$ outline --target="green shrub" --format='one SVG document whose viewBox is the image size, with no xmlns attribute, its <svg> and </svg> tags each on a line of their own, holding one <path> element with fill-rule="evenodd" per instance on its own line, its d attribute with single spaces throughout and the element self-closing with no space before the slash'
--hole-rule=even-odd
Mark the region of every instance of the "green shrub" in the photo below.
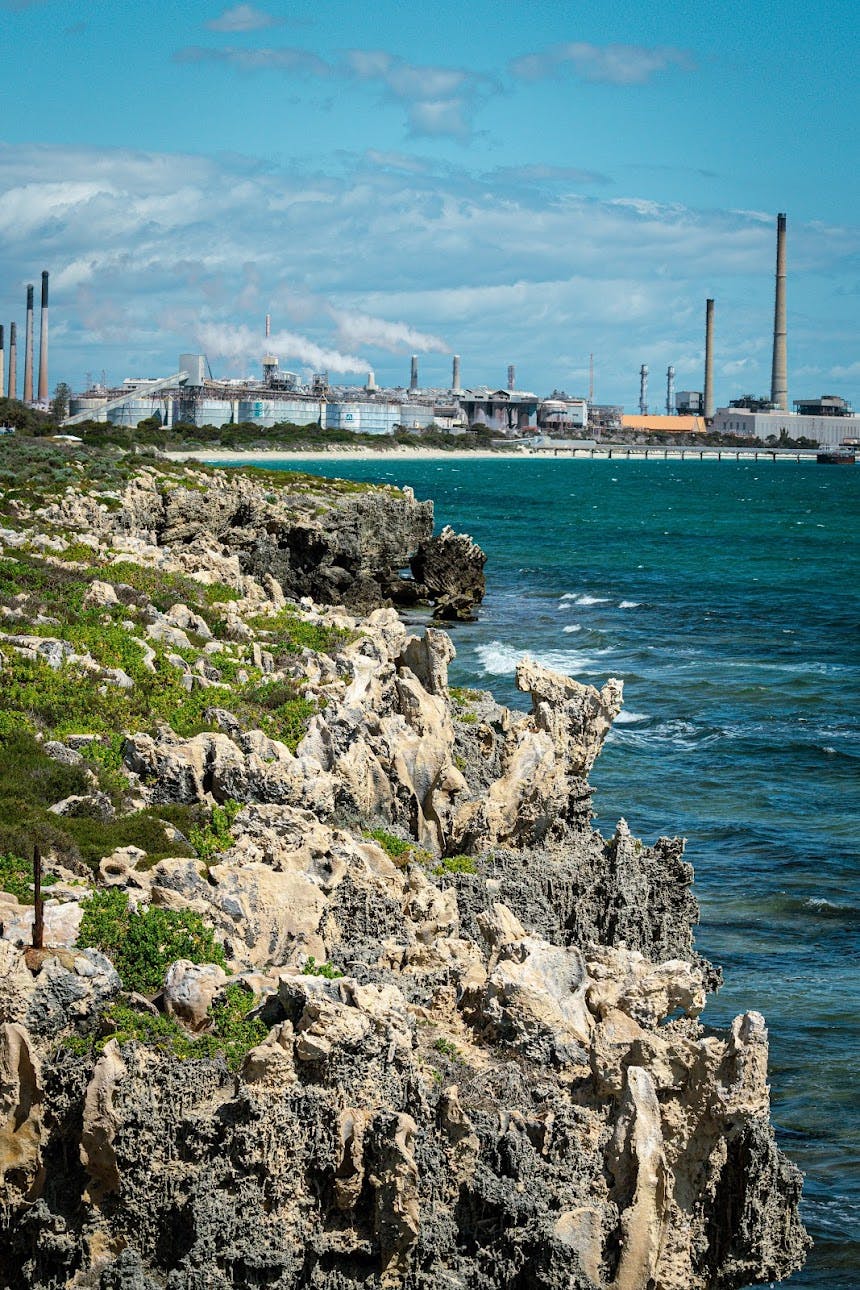
<svg viewBox="0 0 860 1290">
<path fill-rule="evenodd" d="M 335 653 L 352 639 L 352 633 L 344 629 L 332 626 L 307 622 L 300 617 L 294 609 L 287 607 L 274 616 L 258 615 L 247 620 L 249 626 L 265 636 L 265 646 L 276 654 L 297 654 L 306 648 L 317 653 Z"/>
<path fill-rule="evenodd" d="M 461 1060 L 461 1053 L 457 1046 L 451 1041 L 443 1037 L 438 1037 L 433 1044 L 433 1048 L 442 1055 L 453 1061 Z"/>
<path fill-rule="evenodd" d="M 344 973 L 329 962 L 317 964 L 313 956 L 308 956 L 301 969 L 301 973 L 305 975 L 321 977 L 328 979 L 338 979 L 343 977 Z"/>
<path fill-rule="evenodd" d="M 153 906 L 142 912 L 131 912 L 125 892 L 115 888 L 96 892 L 82 904 L 83 914 L 77 943 L 82 948 L 93 947 L 102 951 L 111 959 L 126 989 L 144 994 L 154 994 L 162 985 L 167 966 L 180 958 L 196 963 L 215 963 L 226 968 L 224 951 L 198 913 L 188 910 L 175 911 Z"/>
<path fill-rule="evenodd" d="M 378 827 L 364 831 L 364 837 L 375 841 L 395 863 L 400 869 L 413 862 L 428 863 L 433 859 L 430 852 L 417 846 L 414 842 L 402 839 Z"/>
<path fill-rule="evenodd" d="M 233 845 L 234 839 L 230 830 L 237 815 L 242 808 L 240 803 L 230 800 L 222 806 L 215 804 L 212 809 L 209 822 L 201 827 L 192 827 L 189 832 L 189 840 L 200 859 L 207 863 L 217 854 L 223 853 Z"/>
<path fill-rule="evenodd" d="M 22 904 L 32 904 L 34 900 L 32 862 L 12 854 L 0 855 L 0 890 L 12 895 Z M 56 877 L 48 872 L 43 871 L 41 879 L 42 888 L 48 888 L 57 882 Z"/>
<path fill-rule="evenodd" d="M 478 871 L 474 857 L 463 854 L 443 858 L 438 864 L 433 867 L 433 873 L 438 876 L 450 874 L 474 874 Z"/>
</svg>

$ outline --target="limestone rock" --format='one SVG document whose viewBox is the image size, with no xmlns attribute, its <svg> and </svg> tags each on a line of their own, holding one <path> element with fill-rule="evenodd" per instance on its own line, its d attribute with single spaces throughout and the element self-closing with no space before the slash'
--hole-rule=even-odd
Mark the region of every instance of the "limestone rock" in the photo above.
<svg viewBox="0 0 860 1290">
<path fill-rule="evenodd" d="M 193 1031 L 200 1031 L 206 1024 L 212 1003 L 227 981 L 227 975 L 219 965 L 211 963 L 196 965 L 186 960 L 178 960 L 168 967 L 163 990 L 164 1005 L 168 1013 L 178 1018 Z"/>
</svg>

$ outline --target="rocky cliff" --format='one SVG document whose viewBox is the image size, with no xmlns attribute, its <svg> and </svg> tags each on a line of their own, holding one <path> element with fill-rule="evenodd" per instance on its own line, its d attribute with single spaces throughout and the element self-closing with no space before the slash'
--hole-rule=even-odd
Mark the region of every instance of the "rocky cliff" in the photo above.
<svg viewBox="0 0 860 1290">
<path fill-rule="evenodd" d="M 402 1287 L 406 1290 L 722 1290 L 781 1279 L 802 1263 L 808 1242 L 797 1215 L 801 1176 L 776 1146 L 769 1118 L 765 1020 L 749 1011 L 720 1033 L 699 1020 L 718 975 L 694 954 L 692 872 L 678 839 L 641 844 L 622 820 L 609 840 L 591 829 L 589 774 L 623 699 L 617 680 L 597 690 L 523 659 L 516 674 L 531 711 L 508 711 L 486 694 L 449 688 L 450 637 L 432 627 L 412 636 L 390 607 L 355 616 L 283 595 L 299 564 L 276 525 L 270 549 L 257 512 L 224 515 L 227 501 L 178 504 L 144 475 L 113 503 L 79 488 L 4 529 L 0 616 L 7 777 L 0 794 L 21 797 L 3 847 L 38 840 L 47 853 L 46 949 L 28 949 L 34 913 L 23 854 L 7 856 L 0 914 L 0 1160 L 4 1254 L 0 1286 L 89 1290 L 279 1290 Z M 366 570 L 361 597 L 389 598 L 381 567 L 393 568 L 416 532 L 364 537 L 360 507 L 328 549 L 333 567 Z"/>
</svg>

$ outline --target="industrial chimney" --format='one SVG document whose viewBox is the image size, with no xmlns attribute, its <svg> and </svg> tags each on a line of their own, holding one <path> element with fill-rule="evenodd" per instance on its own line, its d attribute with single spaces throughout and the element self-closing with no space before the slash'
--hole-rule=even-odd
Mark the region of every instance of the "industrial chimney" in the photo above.
<svg viewBox="0 0 860 1290">
<path fill-rule="evenodd" d="M 33 328 L 34 288 L 32 284 L 28 284 L 26 298 L 25 349 L 23 384 L 23 402 L 30 404 L 33 400 Z"/>
<path fill-rule="evenodd" d="M 667 417 L 673 415 L 675 410 L 674 404 L 675 392 L 675 371 L 674 366 L 670 365 L 667 370 L 666 412 Z"/>
<path fill-rule="evenodd" d="M 5 344 L 4 327 L 0 323 L 0 396 L 2 396 L 5 386 Z"/>
<path fill-rule="evenodd" d="M 507 387 L 510 392 L 516 389 L 516 380 L 515 365 L 509 364 L 507 371 Z"/>
<path fill-rule="evenodd" d="M 648 369 L 647 365 L 643 364 L 640 369 L 640 389 L 639 408 L 640 414 L 644 416 L 648 415 L 648 403 L 647 399 L 648 393 Z"/>
<path fill-rule="evenodd" d="M 714 416 L 713 377 L 713 338 L 714 302 L 713 298 L 707 298 L 706 303 L 705 369 L 704 376 L 704 417 L 708 420 L 712 420 Z"/>
<path fill-rule="evenodd" d="M 46 269 L 42 274 L 41 306 L 40 347 L 38 387 L 38 399 L 40 403 L 47 404 L 49 398 L 48 393 L 48 283 L 49 275 Z"/>
<path fill-rule="evenodd" d="M 9 399 L 15 399 L 17 396 L 17 326 L 14 321 L 10 323 L 9 350 L 9 364 L 7 391 Z"/>
<path fill-rule="evenodd" d="M 786 321 L 786 213 L 779 213 L 777 217 L 777 246 L 773 349 L 771 395 L 771 401 L 775 409 L 788 413 Z"/>
<path fill-rule="evenodd" d="M 454 355 L 452 366 L 452 392 L 457 393 L 461 393 L 460 359 L 460 355 Z"/>
<path fill-rule="evenodd" d="M 375 374 L 373 370 L 368 370 L 365 389 L 369 392 L 374 392 L 377 388 Z"/>
<path fill-rule="evenodd" d="M 418 389 L 418 359 L 417 355 L 412 355 L 411 360 L 410 393 L 415 393 Z"/>
</svg>

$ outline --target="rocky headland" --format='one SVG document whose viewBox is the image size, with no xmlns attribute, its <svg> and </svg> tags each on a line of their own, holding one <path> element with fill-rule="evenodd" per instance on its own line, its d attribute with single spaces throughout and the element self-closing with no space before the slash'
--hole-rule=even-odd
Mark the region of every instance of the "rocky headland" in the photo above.
<svg viewBox="0 0 860 1290">
<path fill-rule="evenodd" d="M 487 693 L 450 687 L 451 638 L 433 625 L 410 631 L 394 607 L 432 601 L 439 616 L 468 616 L 483 594 L 484 555 L 465 535 L 433 534 L 432 505 L 401 492 L 286 475 L 247 475 L 35 449 L 27 468 L 0 469 L 0 1167 L 1 1287 L 41 1290 L 279 1290 L 401 1287 L 412 1290 L 725 1290 L 780 1280 L 802 1264 L 809 1241 L 798 1218 L 801 1175 L 777 1148 L 769 1118 L 766 1023 L 753 1011 L 717 1032 L 700 1019 L 720 975 L 693 950 L 697 910 L 681 839 L 639 842 L 622 819 L 608 840 L 592 829 L 589 774 L 622 703 L 622 684 L 609 678 L 599 691 L 523 658 L 516 675 L 531 710 L 506 710 Z M 44 856 L 44 946 L 34 948 L 33 846 Z"/>
</svg>

